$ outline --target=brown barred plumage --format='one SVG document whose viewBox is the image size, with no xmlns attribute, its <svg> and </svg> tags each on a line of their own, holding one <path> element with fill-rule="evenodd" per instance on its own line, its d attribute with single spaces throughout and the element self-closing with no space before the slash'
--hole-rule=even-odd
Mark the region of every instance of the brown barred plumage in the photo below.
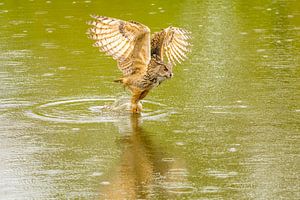
<svg viewBox="0 0 300 200">
<path fill-rule="evenodd" d="M 99 50 L 113 57 L 117 61 L 119 69 L 122 71 L 123 75 L 118 81 L 123 83 L 132 93 L 132 113 L 138 113 L 142 109 L 138 107 L 138 102 L 146 96 L 151 89 L 159 84 L 166 79 L 172 77 L 172 66 L 185 60 L 187 52 L 189 52 L 190 46 L 189 40 L 191 33 L 181 28 L 171 27 L 164 29 L 160 32 L 154 34 L 150 42 L 150 29 L 146 26 L 140 23 L 132 21 L 125 21 L 113 18 L 95 15 L 92 15 L 93 20 L 87 23 L 92 26 L 88 31 L 89 38 L 95 41 L 94 46 L 99 48 Z M 162 62 L 166 56 L 167 63 Z"/>
</svg>

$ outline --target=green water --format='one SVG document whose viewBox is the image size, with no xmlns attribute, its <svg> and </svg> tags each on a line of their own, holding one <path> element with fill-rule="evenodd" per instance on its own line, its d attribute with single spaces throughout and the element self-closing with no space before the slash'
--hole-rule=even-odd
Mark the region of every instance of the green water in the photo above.
<svg viewBox="0 0 300 200">
<path fill-rule="evenodd" d="M 199 1 L 195 0 L 177 1 L 122 1 L 118 0 L 102 1 L 83 1 L 1 0 L 0 5 L 0 189 L 0 199 L 204 199 L 300 199 L 299 166 L 300 97 L 300 2 L 295 0 L 257 0 L 251 1 L 233 0 Z M 149 93 L 143 103 L 144 111 L 143 116 L 132 116 L 119 110 L 106 109 L 123 103 L 129 95 L 120 85 L 112 82 L 121 75 L 112 59 L 99 52 L 85 34 L 88 27 L 85 23 L 93 13 L 129 20 L 135 20 L 147 25 L 153 31 L 158 31 L 170 25 L 183 27 L 191 31 L 193 47 L 188 60 L 174 69 L 174 77 Z"/>
</svg>

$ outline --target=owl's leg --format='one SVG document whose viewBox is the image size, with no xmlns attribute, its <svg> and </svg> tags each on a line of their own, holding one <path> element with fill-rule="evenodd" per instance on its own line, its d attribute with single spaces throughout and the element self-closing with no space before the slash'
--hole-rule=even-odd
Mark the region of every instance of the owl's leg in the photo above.
<svg viewBox="0 0 300 200">
<path fill-rule="evenodd" d="M 145 90 L 141 93 L 140 98 L 141 99 L 143 99 L 145 96 L 146 98 L 146 96 L 149 92 L 149 90 Z"/>
<path fill-rule="evenodd" d="M 138 104 L 140 100 L 141 92 L 139 91 L 135 91 L 132 96 L 131 101 L 131 112 L 135 114 L 140 113 L 141 109 L 138 105 Z"/>
<path fill-rule="evenodd" d="M 142 109 L 141 104 L 139 104 L 139 101 L 142 99 L 148 94 L 149 90 L 145 90 L 143 91 L 137 91 L 134 93 L 133 94 L 131 101 L 132 114 L 133 113 L 140 113 Z"/>
</svg>

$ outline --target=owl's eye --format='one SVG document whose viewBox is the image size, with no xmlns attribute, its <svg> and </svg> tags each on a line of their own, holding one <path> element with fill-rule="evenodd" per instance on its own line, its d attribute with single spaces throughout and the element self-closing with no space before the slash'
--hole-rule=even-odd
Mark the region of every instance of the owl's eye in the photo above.
<svg viewBox="0 0 300 200">
<path fill-rule="evenodd" d="M 164 68 L 164 71 L 167 72 L 168 72 L 168 70 L 165 66 Z"/>
</svg>

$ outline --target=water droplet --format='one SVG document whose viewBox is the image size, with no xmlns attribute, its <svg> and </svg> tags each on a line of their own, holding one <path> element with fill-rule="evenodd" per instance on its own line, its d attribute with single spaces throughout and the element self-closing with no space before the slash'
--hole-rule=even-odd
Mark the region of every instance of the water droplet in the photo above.
<svg viewBox="0 0 300 200">
<path fill-rule="evenodd" d="M 18 34 L 14 34 L 10 37 L 15 38 L 23 38 L 27 36 L 28 35 L 24 33 L 20 33 Z"/>
<path fill-rule="evenodd" d="M 232 147 L 227 150 L 230 152 L 236 152 L 238 150 L 236 148 Z"/>
<path fill-rule="evenodd" d="M 110 182 L 108 181 L 103 181 L 99 184 L 104 185 L 110 185 Z"/>
<path fill-rule="evenodd" d="M 45 73 L 41 75 L 44 77 L 49 77 L 54 75 L 54 73 Z"/>
<path fill-rule="evenodd" d="M 175 144 L 179 146 L 184 146 L 185 144 L 185 142 L 176 142 Z"/>
<path fill-rule="evenodd" d="M 102 176 L 103 174 L 103 172 L 94 172 L 90 175 L 93 176 L 95 177 L 96 176 Z"/>
<path fill-rule="evenodd" d="M 184 131 L 182 130 L 173 130 L 174 133 L 184 133 Z"/>
<path fill-rule="evenodd" d="M 66 67 L 62 66 L 57 69 L 61 70 L 66 70 Z"/>
<path fill-rule="evenodd" d="M 162 161 L 165 162 L 174 162 L 176 160 L 173 158 L 162 158 Z"/>
<path fill-rule="evenodd" d="M 42 43 L 41 46 L 46 48 L 47 49 L 55 49 L 59 48 L 59 46 L 53 43 Z"/>
<path fill-rule="evenodd" d="M 267 50 L 263 49 L 257 49 L 256 52 L 260 53 L 261 52 L 265 52 Z"/>
<path fill-rule="evenodd" d="M 266 30 L 264 29 L 254 29 L 254 32 L 258 33 L 262 33 Z"/>
<path fill-rule="evenodd" d="M 202 188 L 202 193 L 216 193 L 220 191 L 219 187 L 213 186 L 207 186 Z"/>
</svg>

